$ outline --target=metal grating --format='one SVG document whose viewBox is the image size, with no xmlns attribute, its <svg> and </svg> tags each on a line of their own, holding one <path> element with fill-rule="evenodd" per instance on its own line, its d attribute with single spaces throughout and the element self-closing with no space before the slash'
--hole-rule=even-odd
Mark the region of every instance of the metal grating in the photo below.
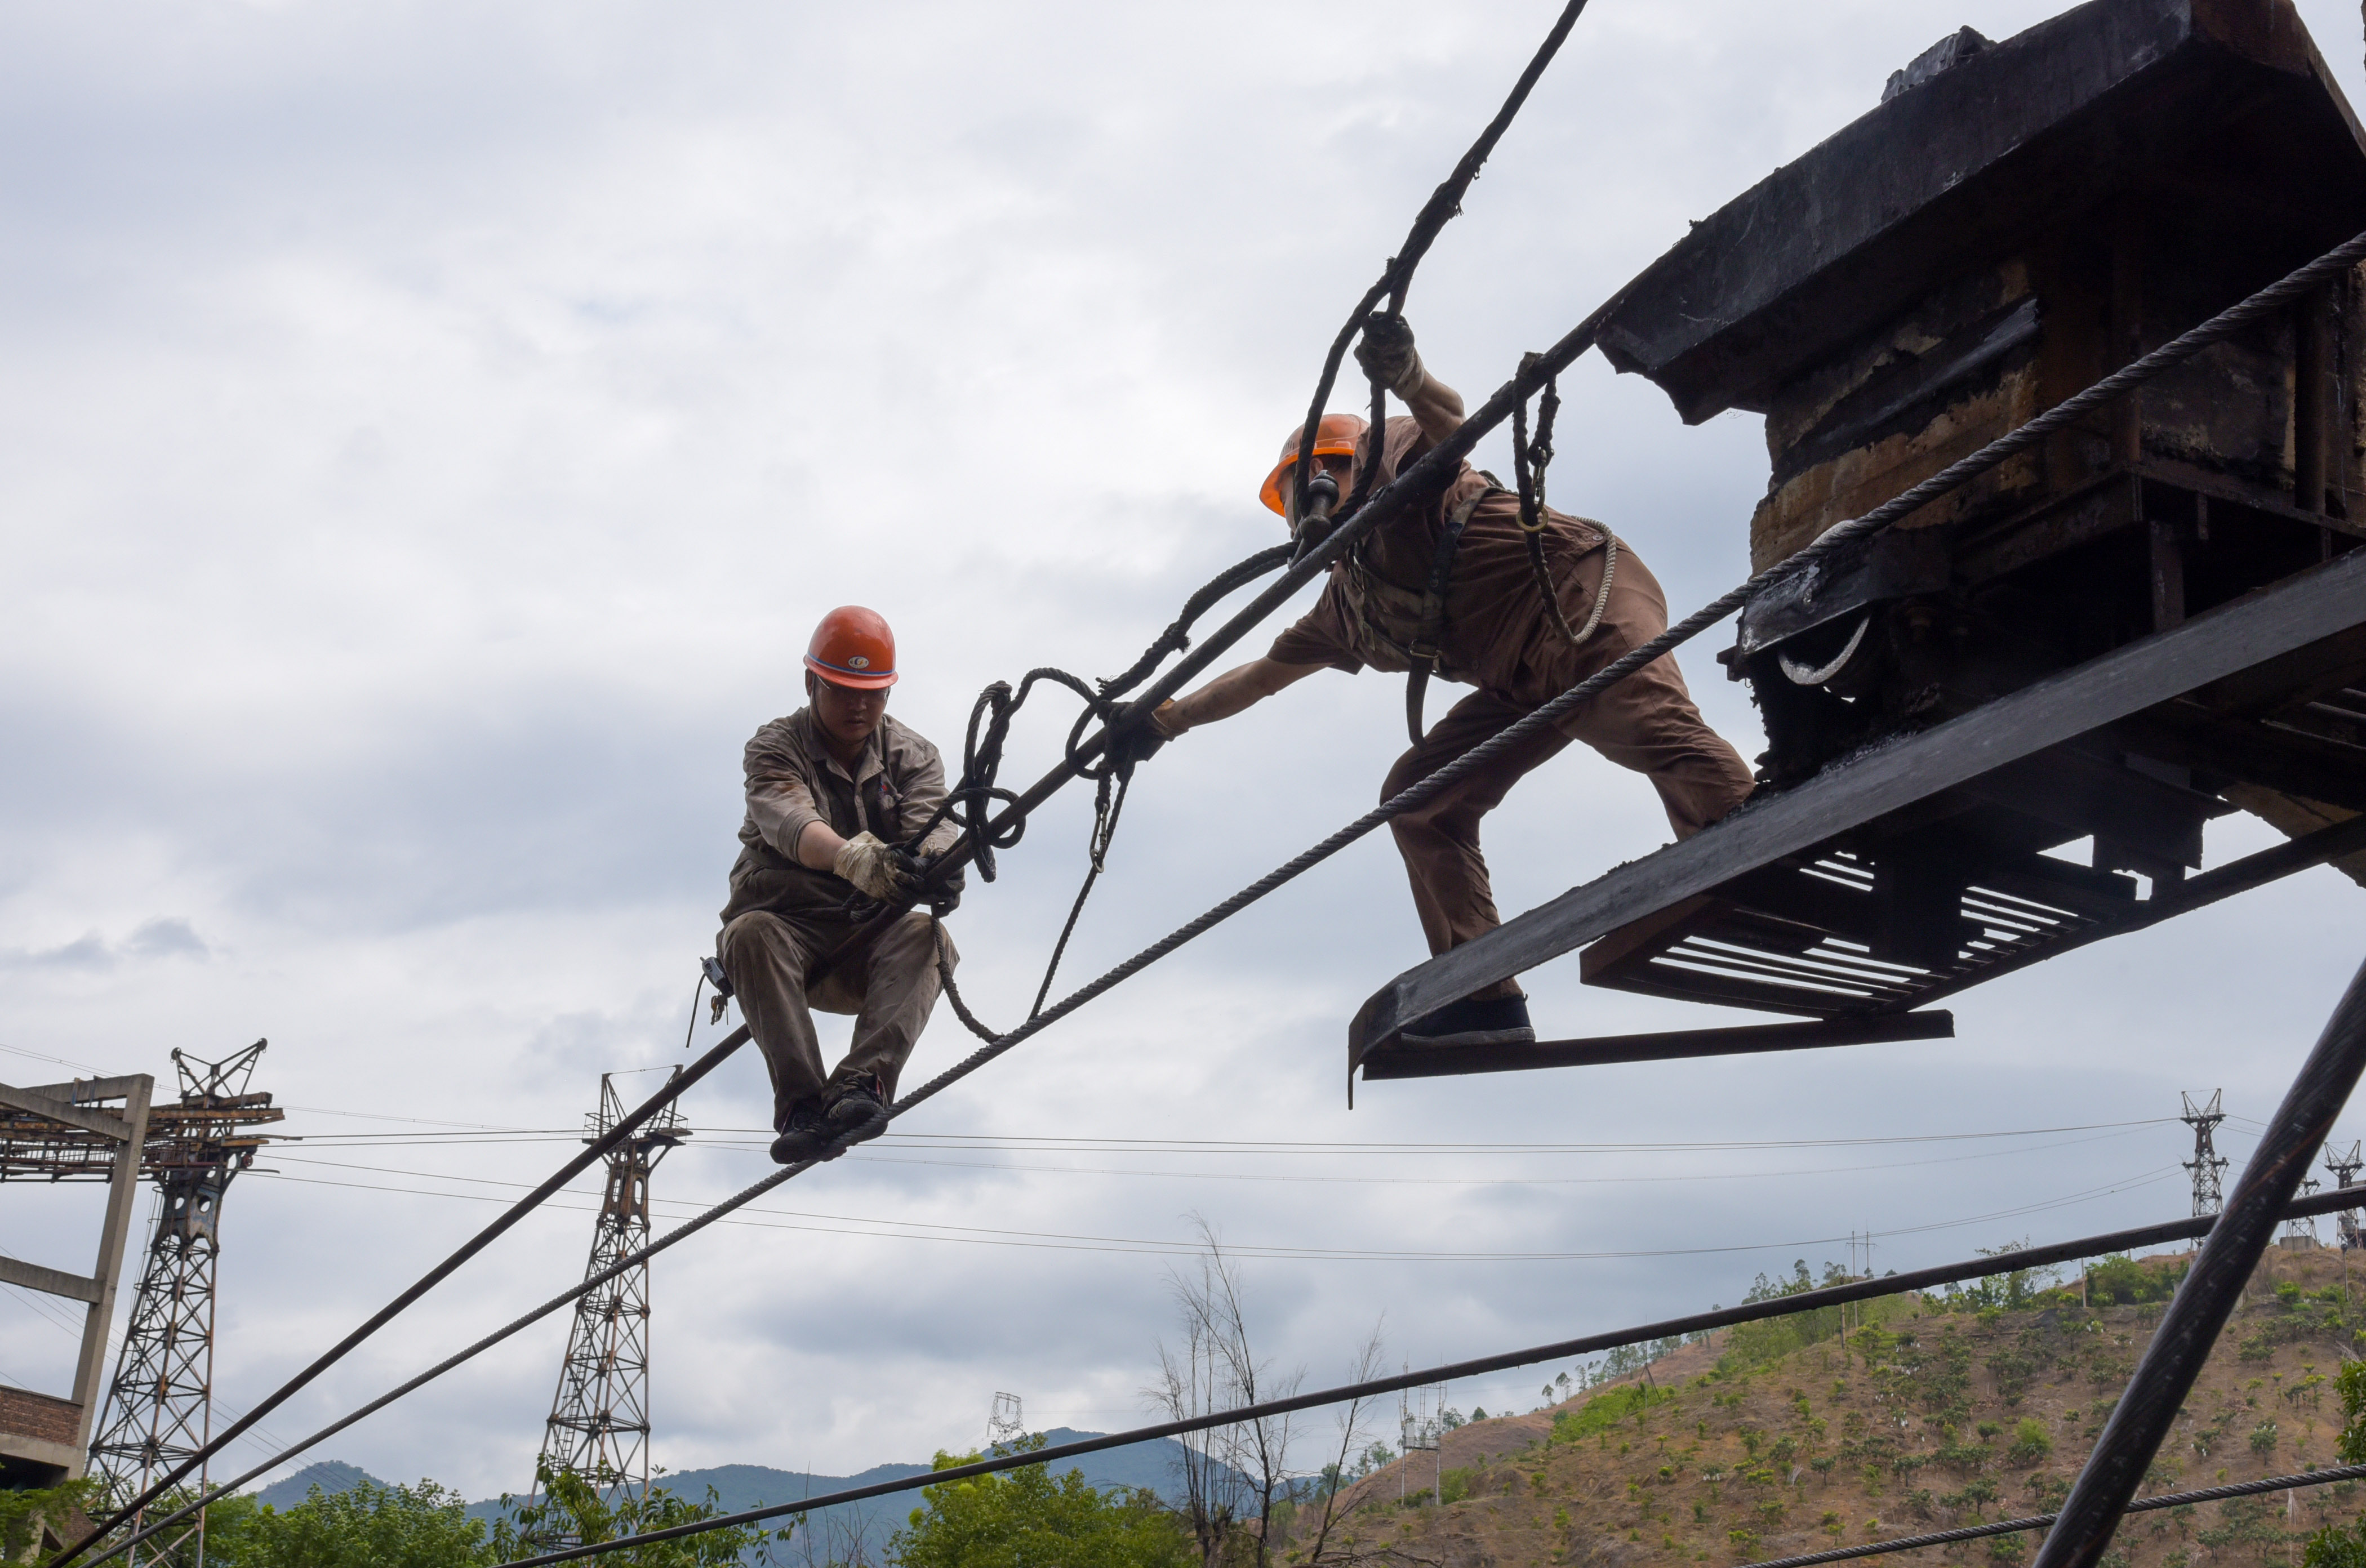
<svg viewBox="0 0 2366 1568">
<path fill-rule="evenodd" d="M 1585 982 L 1626 991 L 1814 1017 L 1839 1018 L 1904 1010 L 1972 982 L 2000 962 L 2020 959 L 2102 924 L 2112 905 L 2126 907 L 2119 895 L 2037 889 L 2024 884 L 1999 888 L 1991 877 L 1965 889 L 1957 898 L 1958 935 L 1952 957 L 1942 962 L 1916 962 L 1879 950 L 1873 937 L 1883 924 L 1872 864 L 1860 855 L 1837 851 L 1765 873 L 1681 904 L 1660 918 L 1608 935 L 1583 955 Z"/>
</svg>

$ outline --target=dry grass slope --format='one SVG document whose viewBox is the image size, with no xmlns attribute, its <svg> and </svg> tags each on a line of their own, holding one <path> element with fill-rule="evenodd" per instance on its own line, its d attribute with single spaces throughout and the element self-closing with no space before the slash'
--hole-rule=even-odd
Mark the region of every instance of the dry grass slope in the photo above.
<svg viewBox="0 0 2366 1568">
<path fill-rule="evenodd" d="M 1525 1416 L 1476 1422 L 1448 1434 L 1442 1455 L 1418 1454 L 1366 1478 L 1342 1498 L 1350 1514 L 1324 1560 L 1457 1568 L 1696 1568 L 2045 1510 L 2060 1499 L 2139 1356 L 2185 1259 L 2155 1259 L 2095 1271 L 2087 1306 L 2076 1281 L 2018 1309 L 1900 1297 L 1814 1343 L 1770 1344 L 1746 1328 L 1663 1359 L 1640 1379 Z M 2337 1251 L 2276 1251 L 2260 1268 L 2146 1484 L 2148 1494 L 2287 1473 L 2334 1462 L 2341 1416 L 2329 1379 L 2366 1323 L 2366 1264 L 2352 1294 Z M 2349 1484 L 2135 1517 L 2119 1537 L 2110 1568 L 2282 1568 L 2299 1560 L 2295 1540 L 2328 1519 L 2352 1520 L 2366 1501 Z M 2028 1560 L 2029 1538 L 2007 1537 L 1871 1562 L 2009 1568 Z M 1444 1505 L 1432 1494 L 1442 1469 Z"/>
</svg>

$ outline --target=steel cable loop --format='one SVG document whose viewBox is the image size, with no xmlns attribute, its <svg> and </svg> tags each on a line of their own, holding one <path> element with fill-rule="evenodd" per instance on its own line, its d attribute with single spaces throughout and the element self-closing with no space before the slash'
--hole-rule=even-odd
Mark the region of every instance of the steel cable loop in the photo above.
<svg viewBox="0 0 2366 1568">
<path fill-rule="evenodd" d="M 903 844 L 913 851 L 948 817 L 955 823 L 984 882 L 997 879 L 996 851 L 1015 846 L 1023 836 L 1028 815 L 1018 794 L 997 784 L 1011 722 L 1038 683 L 1049 681 L 1072 689 L 1085 704 L 1065 740 L 1063 757 L 1077 776 L 1101 780 L 1116 769 L 1106 760 L 1098 767 L 1079 756 L 1087 726 L 1096 721 L 1107 725 L 1121 713 L 1118 699 L 1145 679 L 1169 654 L 1189 649 L 1190 627 L 1207 610 L 1237 588 L 1287 563 L 1295 547 L 1284 544 L 1265 549 L 1229 567 L 1193 592 L 1178 614 L 1132 666 L 1116 677 L 1092 683 L 1056 666 L 1040 666 L 1028 672 L 1015 691 L 1007 681 L 995 681 L 980 691 L 965 731 L 962 775 L 935 812 Z M 992 824 L 991 811 L 997 803 L 1015 808 L 1005 813 L 997 829 Z"/>
<path fill-rule="evenodd" d="M 2059 1519 L 2058 1512 L 1971 1526 L 1749 1563 L 1741 1568 L 1808 1568 L 1813 1565 L 1898 1551 L 1924 1549 L 1989 1537 L 2048 1529 Z M 2131 1500 L 2123 1513 L 2137 1513 L 2366 1478 L 2366 1464 L 2355 1464 Z"/>
</svg>

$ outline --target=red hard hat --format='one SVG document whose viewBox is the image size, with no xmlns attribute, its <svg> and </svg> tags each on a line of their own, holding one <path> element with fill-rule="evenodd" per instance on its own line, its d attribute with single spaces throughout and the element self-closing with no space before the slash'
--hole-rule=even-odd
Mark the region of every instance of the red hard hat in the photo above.
<svg viewBox="0 0 2366 1568">
<path fill-rule="evenodd" d="M 1355 454 L 1359 441 L 1369 428 L 1366 420 L 1352 414 L 1326 414 L 1318 421 L 1313 453 L 1315 456 Z M 1302 426 L 1286 439 L 1279 460 L 1261 487 L 1260 498 L 1270 510 L 1286 515 L 1281 485 L 1296 461 L 1303 431 Z"/>
<path fill-rule="evenodd" d="M 804 662 L 806 667 L 824 680 L 841 687 L 876 690 L 894 685 L 897 679 L 893 633 L 882 615 L 858 605 L 835 609 L 823 617 L 814 632 Z"/>
</svg>

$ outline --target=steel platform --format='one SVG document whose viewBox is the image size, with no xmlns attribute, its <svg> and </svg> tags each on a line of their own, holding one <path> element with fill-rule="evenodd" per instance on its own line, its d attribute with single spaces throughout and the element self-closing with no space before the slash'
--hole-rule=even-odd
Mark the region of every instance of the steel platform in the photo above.
<svg viewBox="0 0 2366 1568">
<path fill-rule="evenodd" d="M 1536 1067 L 1862 1042 L 1876 1020 L 1904 1030 L 1911 1009 L 2079 945 L 2144 926 L 2298 869 L 2366 848 L 2366 817 L 2358 817 L 2196 878 L 2202 823 L 2236 808 L 2184 772 L 2293 790 L 2346 812 L 2366 812 L 2366 550 L 2354 551 L 1935 725 L 1842 759 L 1800 785 L 1753 801 L 1711 829 L 1592 881 L 1391 980 L 1363 1005 L 1349 1027 L 1349 1070 L 1378 1079 L 1514 1070 L 1526 1051 Z M 1586 983 L 1812 1019 L 1782 1036 L 1727 1029 L 1723 1045 L 1652 1052 L 1645 1036 L 1491 1048 L 1482 1056 L 1399 1044 L 1401 1026 L 1441 1005 L 1582 947 Z M 2043 852 L 2099 832 L 2154 846 L 2151 896 L 2139 899 L 2136 879 L 2077 865 Z"/>
</svg>

